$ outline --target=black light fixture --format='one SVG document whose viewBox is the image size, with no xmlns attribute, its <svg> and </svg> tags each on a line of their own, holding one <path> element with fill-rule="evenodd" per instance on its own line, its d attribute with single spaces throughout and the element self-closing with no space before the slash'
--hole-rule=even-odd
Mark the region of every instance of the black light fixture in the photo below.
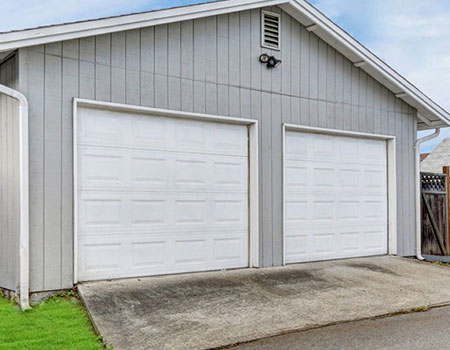
<svg viewBox="0 0 450 350">
<path fill-rule="evenodd" d="M 282 62 L 282 61 L 278 59 L 274 56 L 270 56 L 267 54 L 262 54 L 259 59 L 261 63 L 266 64 L 268 68 L 275 68 L 279 66 Z"/>
</svg>

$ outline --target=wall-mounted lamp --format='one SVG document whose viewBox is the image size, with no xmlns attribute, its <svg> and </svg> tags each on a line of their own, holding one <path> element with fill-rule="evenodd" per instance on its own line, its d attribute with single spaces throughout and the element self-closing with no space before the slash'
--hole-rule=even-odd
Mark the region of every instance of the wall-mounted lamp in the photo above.
<svg viewBox="0 0 450 350">
<path fill-rule="evenodd" d="M 275 68 L 279 66 L 282 62 L 282 61 L 278 59 L 274 56 L 270 56 L 267 54 L 262 54 L 259 59 L 261 63 L 266 64 L 268 68 Z"/>
</svg>

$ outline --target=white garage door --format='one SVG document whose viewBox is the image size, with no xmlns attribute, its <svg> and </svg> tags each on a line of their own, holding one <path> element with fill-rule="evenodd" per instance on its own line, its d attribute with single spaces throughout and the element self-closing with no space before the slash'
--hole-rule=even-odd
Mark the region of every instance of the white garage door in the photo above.
<svg viewBox="0 0 450 350">
<path fill-rule="evenodd" d="M 285 164 L 285 263 L 291 263 L 387 254 L 387 153 L 385 141 L 360 138 L 325 135 L 301 132 L 288 131 L 286 135 Z"/>
<path fill-rule="evenodd" d="M 246 126 L 165 117 L 149 116 L 83 108 L 78 111 L 78 167 L 77 171 L 78 207 L 78 280 L 80 281 L 233 268 L 248 267 L 248 130 Z"/>
</svg>

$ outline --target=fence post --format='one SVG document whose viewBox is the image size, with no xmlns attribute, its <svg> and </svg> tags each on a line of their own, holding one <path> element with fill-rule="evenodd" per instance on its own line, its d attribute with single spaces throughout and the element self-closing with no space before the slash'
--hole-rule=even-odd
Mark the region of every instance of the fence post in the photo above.
<svg viewBox="0 0 450 350">
<path fill-rule="evenodd" d="M 446 195 L 447 203 L 446 201 L 447 207 L 447 223 L 448 221 L 447 228 L 447 252 L 450 252 L 450 167 L 448 166 L 444 166 L 443 169 L 443 173 L 446 174 Z"/>
</svg>

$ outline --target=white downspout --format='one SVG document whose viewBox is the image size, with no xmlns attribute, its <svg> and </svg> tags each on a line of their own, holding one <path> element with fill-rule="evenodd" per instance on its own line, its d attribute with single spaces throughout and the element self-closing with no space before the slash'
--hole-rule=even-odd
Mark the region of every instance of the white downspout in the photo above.
<svg viewBox="0 0 450 350">
<path fill-rule="evenodd" d="M 25 310 L 30 308 L 29 301 L 29 176 L 28 169 L 29 159 L 28 136 L 28 102 L 25 96 L 21 93 L 15 90 L 0 84 L 0 92 L 13 98 L 19 102 L 19 165 L 20 197 L 20 226 L 19 249 L 19 291 L 20 295 L 19 302 L 21 309 Z"/>
<path fill-rule="evenodd" d="M 416 220 L 416 257 L 420 260 L 424 260 L 421 250 L 421 243 L 422 239 L 421 234 L 421 188 L 420 165 L 420 145 L 424 142 L 428 141 L 437 137 L 440 135 L 440 128 L 436 128 L 434 133 L 426 136 L 417 140 L 414 147 L 415 151 L 415 182 L 416 188 L 415 192 L 416 198 L 415 202 L 416 210 L 415 208 Z"/>
</svg>

